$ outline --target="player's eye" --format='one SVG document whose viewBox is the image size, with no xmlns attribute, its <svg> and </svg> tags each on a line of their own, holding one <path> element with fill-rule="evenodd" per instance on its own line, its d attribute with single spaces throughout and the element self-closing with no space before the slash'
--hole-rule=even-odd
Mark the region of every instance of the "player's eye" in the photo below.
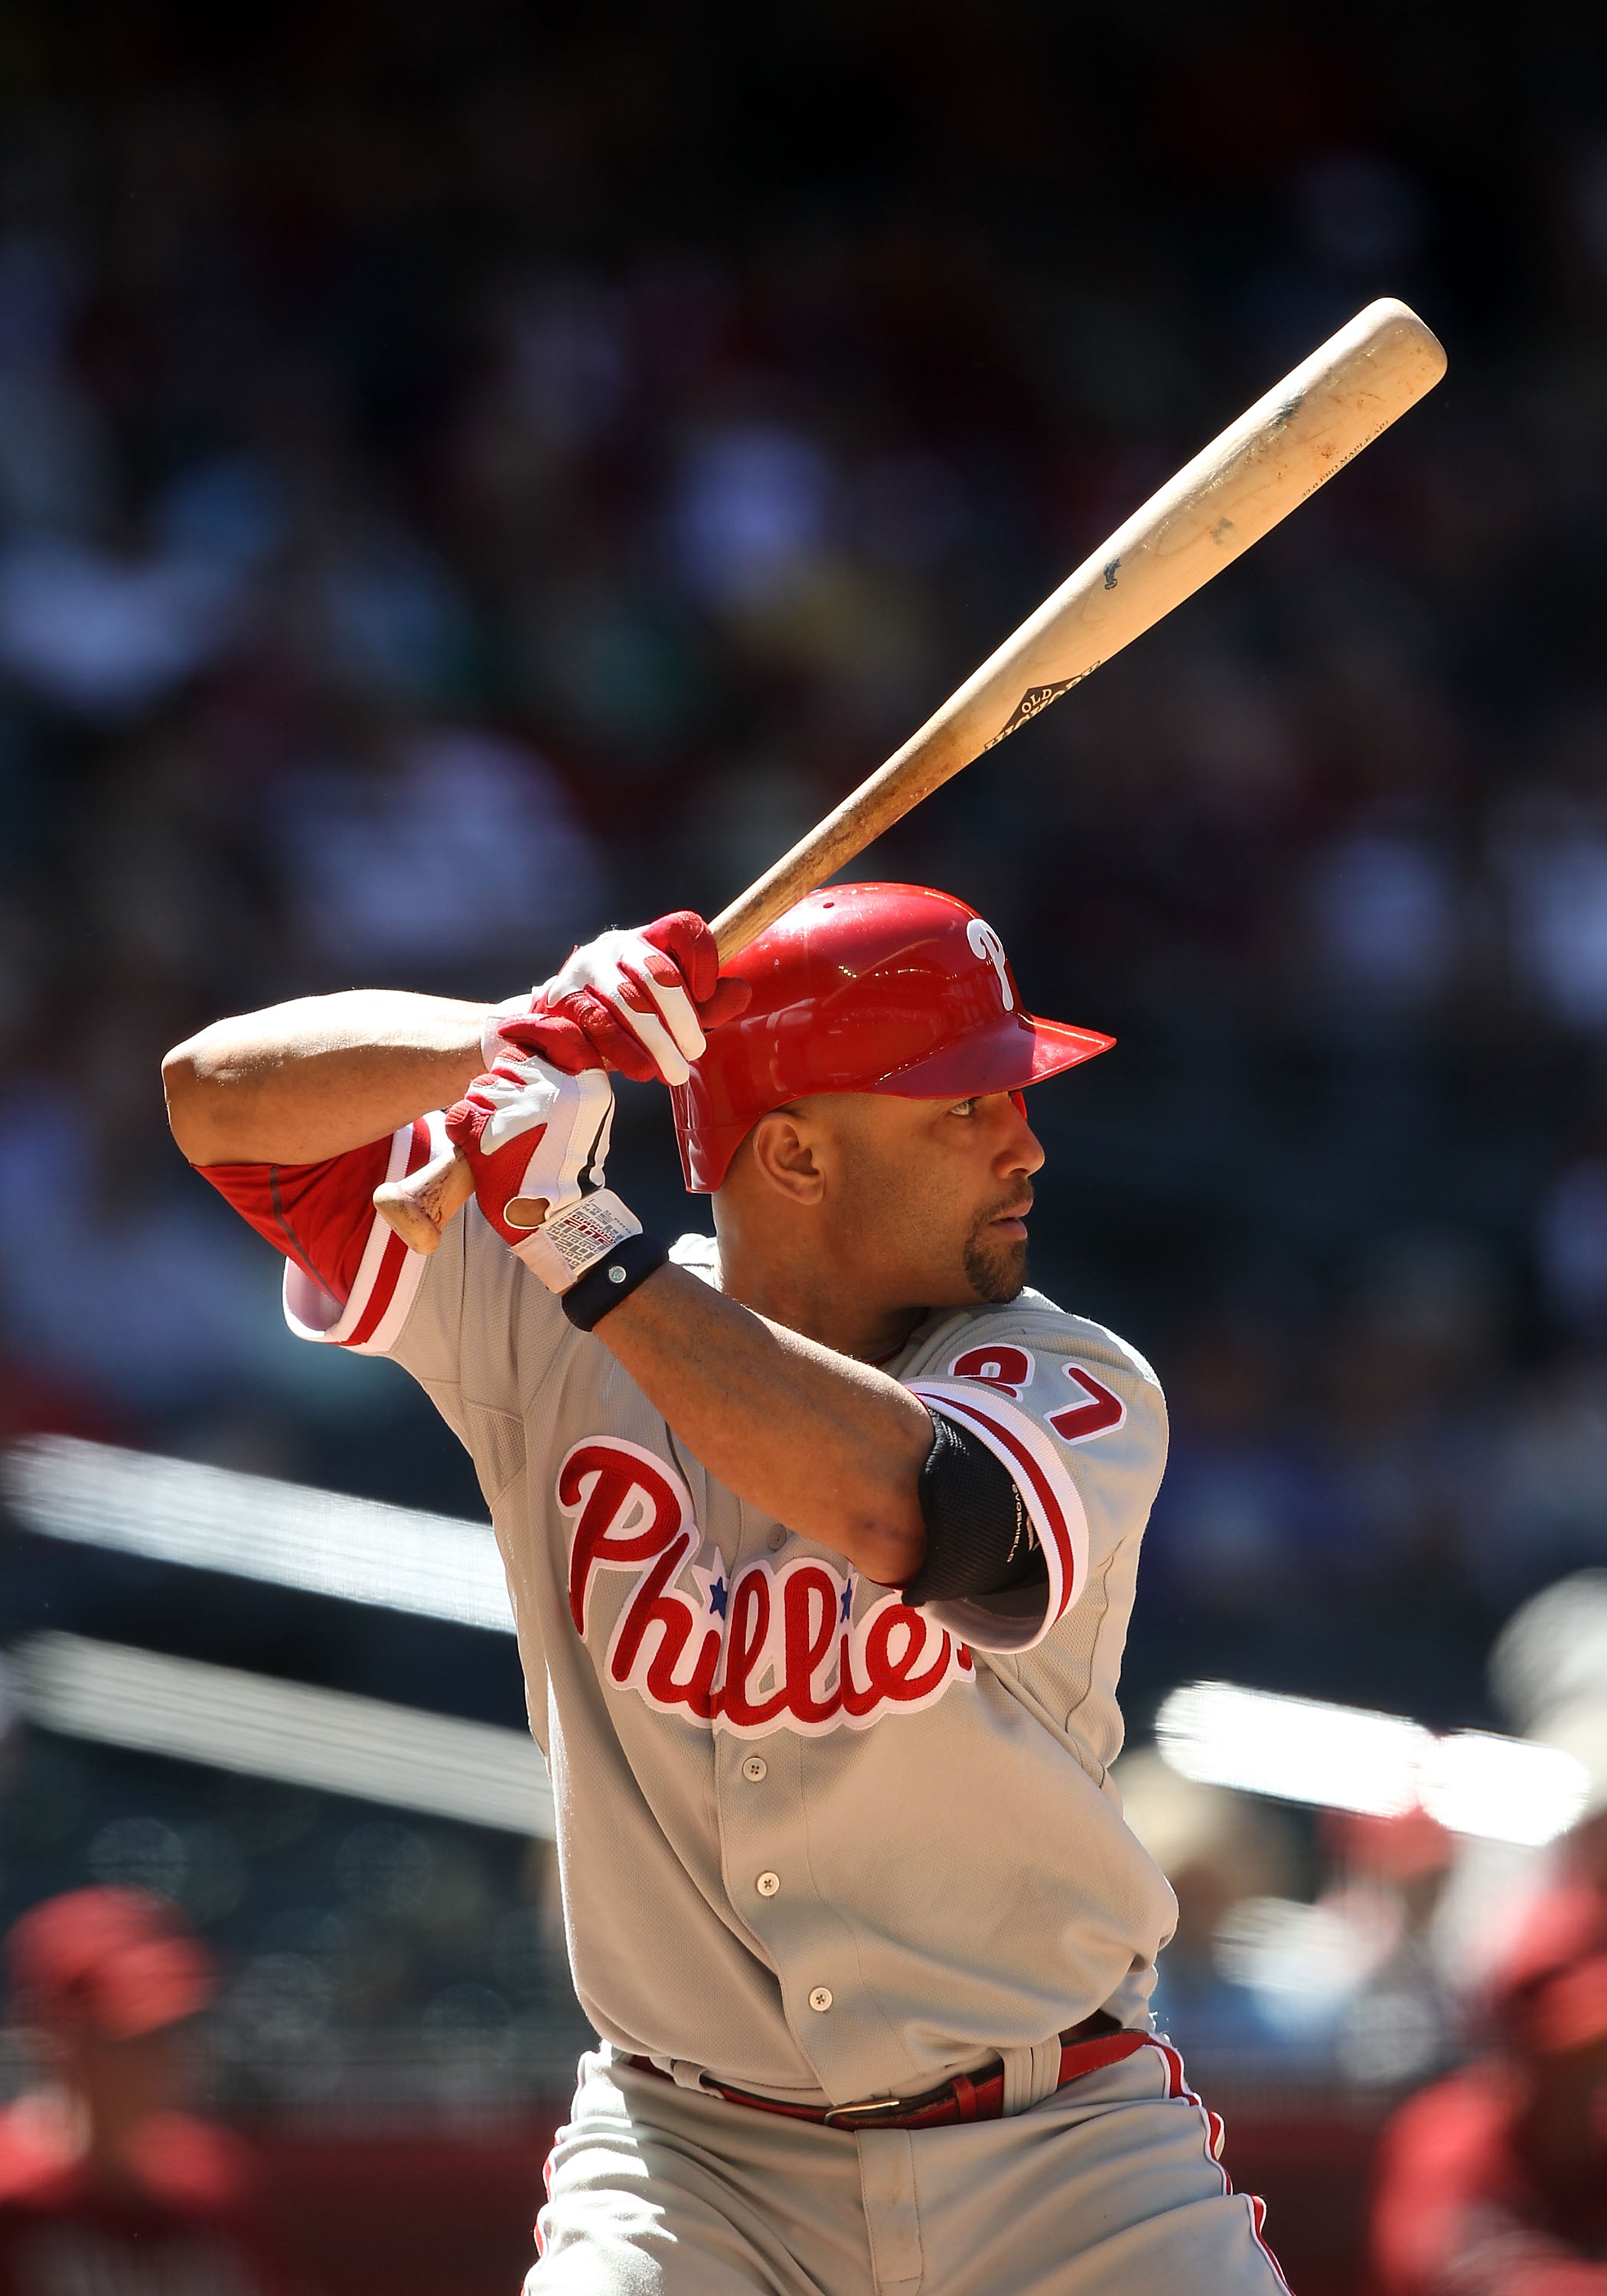
<svg viewBox="0 0 1607 2296">
<path fill-rule="evenodd" d="M 977 1098 L 974 1096 L 953 1104 L 949 1112 L 954 1115 L 965 1118 L 974 1115 L 978 1103 Z"/>
</svg>

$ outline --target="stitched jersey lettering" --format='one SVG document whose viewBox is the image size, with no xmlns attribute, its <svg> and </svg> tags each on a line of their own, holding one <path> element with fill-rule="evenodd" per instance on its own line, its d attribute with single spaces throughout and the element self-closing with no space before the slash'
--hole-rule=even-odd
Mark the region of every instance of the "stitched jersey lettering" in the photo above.
<svg viewBox="0 0 1607 2296">
<path fill-rule="evenodd" d="M 1047 1423 L 1062 1439 L 1070 1443 L 1080 1442 L 1123 1425 L 1127 1414 L 1124 1402 L 1085 1368 L 1066 1362 L 1062 1367 L 1068 1380 L 1080 1390 L 1086 1400 L 1047 1414 Z"/>
<path fill-rule="evenodd" d="M 691 1502 L 684 1483 L 648 1453 L 620 1439 L 578 1444 L 561 1464 L 557 1483 L 558 1505 L 575 1521 L 570 1577 L 570 1611 L 578 1633 L 585 1636 L 586 1595 L 596 1567 L 625 1569 L 657 1555 L 691 1522 Z"/>
<path fill-rule="evenodd" d="M 822 1669 L 833 1652 L 840 1615 L 840 1594 L 833 1575 L 817 1562 L 806 1559 L 794 1565 L 785 1580 L 783 1615 L 785 1660 L 784 1674 L 791 1712 L 805 1726 L 832 1722 L 840 1709 L 842 1690 L 815 1686 Z"/>
<path fill-rule="evenodd" d="M 1013 1344 L 996 1344 L 972 1347 L 957 1357 L 949 1367 L 949 1376 L 975 1379 L 1015 1398 L 1031 1382 L 1035 1367 L 1033 1356 L 1025 1349 Z"/>
<path fill-rule="evenodd" d="M 747 1738 L 785 1728 L 808 1736 L 869 1726 L 889 1710 L 918 1710 L 941 1696 L 952 1682 L 975 1678 L 971 1652 L 937 1624 L 890 1592 L 854 1616 L 855 1578 L 814 1557 L 798 1557 L 778 1567 L 756 1560 L 731 1581 L 717 1550 L 710 1568 L 697 1563 L 702 1539 L 685 1483 L 666 1464 L 621 1439 L 592 1438 L 573 1447 L 558 1470 L 557 1503 L 570 1522 L 570 1608 L 583 1638 L 591 1616 L 590 1593 L 601 1570 L 632 1570 L 637 1580 L 611 1634 L 602 1669 L 609 1684 L 635 1691 L 656 1710 Z"/>
<path fill-rule="evenodd" d="M 788 1702 L 784 1679 L 767 1699 L 758 1693 L 767 1676 L 774 1681 L 780 1672 L 772 1645 L 773 1609 L 769 1572 L 761 1567 L 745 1571 L 732 1589 L 722 1713 L 730 1727 L 741 1733 L 758 1732 L 775 1724 Z"/>
<path fill-rule="evenodd" d="M 690 1596 L 670 1585 L 697 1549 L 696 1529 L 680 1533 L 650 1567 L 615 1628 L 605 1663 L 610 1678 L 622 1685 L 635 1687 L 652 1704 L 665 1708 L 681 1705 L 699 1719 L 709 1720 L 714 1712 L 714 1681 L 720 1657 L 721 1638 L 717 1627 L 708 1628 L 694 1640 L 702 1613 Z"/>
<path fill-rule="evenodd" d="M 1127 1414 L 1124 1402 L 1085 1367 L 1064 1362 L 1060 1366 L 1068 1381 L 1078 1390 L 1078 1401 L 1046 1414 L 1046 1424 L 1065 1442 L 1078 1443 L 1122 1426 Z M 957 1357 L 949 1366 L 949 1376 L 975 1380 L 1016 1399 L 1032 1382 L 1037 1361 L 1029 1351 L 1015 1344 L 996 1343 L 972 1347 Z"/>
</svg>

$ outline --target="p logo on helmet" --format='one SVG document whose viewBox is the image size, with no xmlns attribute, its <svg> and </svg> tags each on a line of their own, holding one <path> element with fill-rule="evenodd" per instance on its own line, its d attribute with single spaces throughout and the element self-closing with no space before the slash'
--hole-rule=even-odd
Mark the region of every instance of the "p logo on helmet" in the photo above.
<svg viewBox="0 0 1607 2296">
<path fill-rule="evenodd" d="M 973 917 L 967 925 L 966 935 L 968 944 L 979 958 L 991 964 L 996 972 L 1004 1007 L 1007 1013 L 1014 1009 L 1014 992 L 1009 975 L 1003 944 L 994 929 L 979 917 Z"/>
<path fill-rule="evenodd" d="M 718 1189 L 738 1147 L 762 1116 L 808 1095 L 861 1090 L 913 1098 L 963 1098 L 1017 1090 L 1103 1053 L 1114 1040 L 1100 1033 L 1026 1013 L 997 932 L 964 903 L 931 888 L 873 882 L 825 887 L 796 905 L 724 969 L 752 985 L 752 1002 L 741 1016 L 710 1033 L 706 1050 L 672 1098 L 686 1185 L 694 1193 Z"/>
</svg>

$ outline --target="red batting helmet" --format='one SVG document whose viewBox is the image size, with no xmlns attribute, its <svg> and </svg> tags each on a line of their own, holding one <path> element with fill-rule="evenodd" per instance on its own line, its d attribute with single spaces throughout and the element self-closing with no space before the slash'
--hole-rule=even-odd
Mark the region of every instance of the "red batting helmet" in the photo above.
<svg viewBox="0 0 1607 2296">
<path fill-rule="evenodd" d="M 799 903 L 722 970 L 753 985 L 752 1001 L 741 1016 L 714 1030 L 687 1083 L 672 1095 L 686 1186 L 696 1193 L 717 1190 L 736 1149 L 761 1117 L 804 1095 L 863 1090 L 911 1097 L 963 1096 L 1018 1089 L 1108 1050 L 1112 1037 L 1025 1013 L 998 935 L 963 901 L 924 887 L 869 883 L 828 886 Z"/>
</svg>

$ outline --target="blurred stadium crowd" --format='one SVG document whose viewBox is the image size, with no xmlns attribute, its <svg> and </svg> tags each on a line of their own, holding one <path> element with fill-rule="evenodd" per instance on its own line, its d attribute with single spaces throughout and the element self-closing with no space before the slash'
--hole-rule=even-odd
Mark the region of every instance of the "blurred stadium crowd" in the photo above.
<svg viewBox="0 0 1607 2296">
<path fill-rule="evenodd" d="M 1607 77 L 1601 46 L 1555 20 L 1358 22 L 1337 47 L 1249 10 L 820 7 L 726 37 L 715 13 L 612 11 L 605 29 L 488 0 L 213 16 L 170 4 L 13 8 L 0 53 L 0 1335 L 4 1431 L 67 1431 L 471 1513 L 466 1471 L 398 1374 L 296 1350 L 275 1314 L 276 1265 L 176 1158 L 155 1091 L 160 1050 L 220 1012 L 362 980 L 502 996 L 601 924 L 728 898 L 876 762 L 1185 456 L 1375 292 L 1403 293 L 1447 339 L 1452 374 L 1434 398 L 1240 568 L 929 805 L 858 872 L 930 879 L 991 917 L 1036 1007 L 1117 1033 L 1117 1054 L 1034 1103 L 1051 1158 L 1033 1227 L 1043 1288 L 1122 1330 L 1156 1360 L 1174 1406 L 1176 1452 L 1148 1547 L 1129 1673 L 1138 1734 L 1172 1684 L 1212 1673 L 1456 1724 L 1496 1722 L 1482 1669 L 1501 1620 L 1547 1582 L 1607 1559 Z M 470 1884 L 475 1846 L 303 1813 L 323 1878 L 275 1907 L 247 1888 L 255 1816 L 128 1816 L 128 1777 L 78 1773 L 0 1808 L 7 1902 L 52 1882 L 178 1874 L 291 1988 L 332 1982 L 316 1925 L 383 1902 L 393 1938 Z M 167 1646 L 510 1719 L 518 1689 L 463 1637 L 318 1620 L 286 1598 L 180 1589 L 18 1538 L 6 1566 L 7 1628 L 118 1621 Z M 518 2019 L 521 1968 L 552 1944 L 508 1881 L 450 1970 L 463 2016 Z M 658 1225 L 683 1215 L 664 1111 L 625 1095 L 621 1182 Z M 1265 1839 L 1259 1895 L 1310 1898 L 1336 1841 Z M 418 1937 L 394 1997 L 437 1998 Z"/>
</svg>

